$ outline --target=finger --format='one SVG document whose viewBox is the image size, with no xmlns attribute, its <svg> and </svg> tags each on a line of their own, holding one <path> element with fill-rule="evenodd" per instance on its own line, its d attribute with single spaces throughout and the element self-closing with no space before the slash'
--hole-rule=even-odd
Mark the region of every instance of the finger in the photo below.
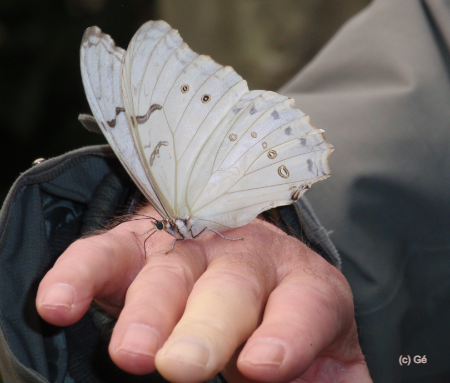
<svg viewBox="0 0 450 383">
<path fill-rule="evenodd" d="M 169 381 L 183 382 L 208 380 L 222 370 L 236 349 L 255 330 L 264 303 L 275 282 L 275 272 L 268 258 L 255 261 L 254 249 L 247 249 L 243 243 L 221 241 L 221 256 L 213 260 L 206 271 L 195 284 L 187 302 L 185 312 L 161 350 L 157 353 L 155 361 L 159 372 Z M 259 236 L 270 247 L 271 237 L 277 233 L 259 226 L 255 231 L 248 227 L 241 233 L 237 229 L 233 234 L 247 238 L 252 238 L 252 242 L 259 242 L 253 236 Z"/>
<path fill-rule="evenodd" d="M 39 313 L 43 319 L 55 325 L 66 326 L 74 323 L 80 319 L 88 309 L 93 299 L 97 298 L 102 306 L 114 315 L 118 315 L 123 305 L 124 296 L 127 288 L 144 263 L 144 254 L 141 239 L 132 234 L 132 229 L 143 225 L 127 222 L 105 234 L 82 239 L 75 242 L 63 253 L 52 268 L 40 283 L 36 299 L 36 305 Z"/>
<path fill-rule="evenodd" d="M 202 251 L 202 246 L 196 241 L 191 241 L 176 247 L 174 251 L 166 255 L 167 247 L 161 246 L 157 252 L 153 249 L 145 266 L 128 289 L 124 308 L 115 326 L 110 343 L 109 350 L 112 359 L 121 369 L 134 374 L 146 374 L 155 370 L 154 357 L 177 323 L 184 311 L 186 302 L 194 284 L 206 267 L 206 261 Z"/>
<path fill-rule="evenodd" d="M 283 381 L 288 382 L 302 375 L 307 371 L 312 374 L 322 372 L 330 360 L 350 367 L 354 363 L 358 364 L 364 361 L 357 339 L 353 316 L 353 302 L 349 287 L 341 273 L 321 259 L 314 261 L 314 270 L 307 266 L 286 276 L 269 297 L 265 310 L 262 323 L 247 342 L 238 359 L 238 368 L 248 378 L 264 382 Z M 327 349 L 327 355 L 321 358 L 323 351 Z M 343 374 L 344 366 L 339 369 Z M 310 257 L 319 257 L 315 253 Z"/>
</svg>

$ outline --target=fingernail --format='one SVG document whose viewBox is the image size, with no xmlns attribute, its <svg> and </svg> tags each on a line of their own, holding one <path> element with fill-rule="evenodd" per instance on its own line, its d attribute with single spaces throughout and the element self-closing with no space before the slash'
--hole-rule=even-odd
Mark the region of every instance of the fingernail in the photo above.
<svg viewBox="0 0 450 383">
<path fill-rule="evenodd" d="M 70 310 L 74 300 L 74 291 L 72 287 L 68 285 L 64 284 L 58 284 L 53 286 L 49 289 L 44 297 L 41 302 L 40 306 L 43 307 L 53 309 L 62 307 Z"/>
<path fill-rule="evenodd" d="M 286 352 L 285 347 L 280 343 L 268 340 L 261 340 L 252 344 L 249 349 L 246 350 L 242 358 L 242 362 L 257 365 L 281 365 L 284 359 Z"/>
<path fill-rule="evenodd" d="M 154 357 L 158 349 L 158 339 L 157 332 L 151 327 L 147 325 L 141 324 L 131 324 L 126 330 L 123 336 L 122 340 L 120 344 L 116 350 L 116 352 L 123 352 L 134 355 L 141 355 L 150 356 Z"/>
<path fill-rule="evenodd" d="M 169 358 L 177 361 L 183 364 L 195 366 L 205 368 L 209 360 L 210 353 L 207 347 L 202 344 L 198 342 L 186 340 L 179 340 L 169 345 L 162 356 L 164 358 Z"/>
</svg>

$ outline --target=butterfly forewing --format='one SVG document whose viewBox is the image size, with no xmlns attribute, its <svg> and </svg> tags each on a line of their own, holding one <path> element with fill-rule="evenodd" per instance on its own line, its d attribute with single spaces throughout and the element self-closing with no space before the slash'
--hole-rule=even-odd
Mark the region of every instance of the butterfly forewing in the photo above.
<svg viewBox="0 0 450 383">
<path fill-rule="evenodd" d="M 87 29 L 83 37 L 80 53 L 81 69 L 83 82 L 88 101 L 97 123 L 116 154 L 131 177 L 146 197 L 159 212 L 163 213 L 163 208 L 153 190 L 140 159 L 136 154 L 135 144 L 124 111 L 124 104 L 122 99 L 121 82 L 121 76 L 125 51 L 121 48 L 115 46 L 114 42 L 110 36 L 102 33 L 98 27 L 92 27 Z"/>
<path fill-rule="evenodd" d="M 142 161 L 147 165 L 147 173 L 154 183 L 155 188 L 165 201 L 167 210 L 172 218 L 190 218 L 191 214 L 187 201 L 187 188 L 192 169 L 205 142 L 210 138 L 216 127 L 228 113 L 240 96 L 248 91 L 246 83 L 232 68 L 219 65 L 207 56 L 198 56 L 183 43 L 176 31 L 167 29 L 167 24 L 161 22 L 150 23 L 150 28 L 144 25 L 147 34 L 138 33 L 141 42 L 136 43 L 133 38 L 125 60 L 124 87 L 130 89 L 131 99 L 127 101 L 126 111 L 133 116 L 135 137 Z M 147 118 L 142 118 L 153 105 L 153 111 Z M 152 28 L 156 28 L 157 40 L 152 35 Z M 148 37 L 149 47 L 143 44 Z M 139 69 L 140 76 L 133 75 Z M 134 62 L 138 57 L 140 62 Z"/>
</svg>

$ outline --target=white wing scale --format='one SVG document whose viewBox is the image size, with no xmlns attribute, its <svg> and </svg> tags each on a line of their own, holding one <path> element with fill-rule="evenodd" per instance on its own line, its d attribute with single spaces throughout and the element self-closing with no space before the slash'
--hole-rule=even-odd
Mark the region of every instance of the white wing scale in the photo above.
<svg viewBox="0 0 450 383">
<path fill-rule="evenodd" d="M 199 56 L 184 43 L 177 31 L 162 21 L 152 21 L 143 25 L 132 39 L 126 53 L 115 46 L 109 36 L 101 35 L 98 28 L 82 40 L 82 65 L 83 79 L 91 107 L 107 138 L 132 177 L 157 210 L 170 222 L 171 228 L 185 226 L 181 238 L 194 237 L 207 228 L 219 231 L 247 224 L 260 213 L 270 208 L 295 202 L 313 183 L 329 176 L 327 159 L 333 147 L 325 141 L 321 130 L 314 128 L 305 114 L 294 108 L 293 100 L 269 91 L 249 91 L 246 82 L 230 67 L 223 67 L 207 56 Z M 116 118 L 116 128 L 110 130 L 104 125 Z M 95 39 L 106 41 L 92 53 Z M 125 113 L 117 114 L 114 108 L 123 106 Z M 103 96 L 104 88 L 112 89 L 111 95 Z M 92 72 L 87 66 L 101 66 Z M 105 72 L 104 67 L 109 65 L 114 69 Z M 90 88 L 85 78 L 94 83 Z M 94 62 L 102 57 L 103 63 Z"/>
</svg>

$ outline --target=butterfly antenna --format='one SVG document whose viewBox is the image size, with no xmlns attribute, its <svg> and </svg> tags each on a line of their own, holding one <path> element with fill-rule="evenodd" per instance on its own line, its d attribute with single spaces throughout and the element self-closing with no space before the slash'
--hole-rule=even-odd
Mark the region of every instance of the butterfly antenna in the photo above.
<svg viewBox="0 0 450 383">
<path fill-rule="evenodd" d="M 152 217 L 146 215 L 140 214 L 132 214 L 135 215 L 141 216 L 140 218 L 136 218 L 130 219 L 124 222 L 127 222 L 141 220 L 148 220 L 148 219 L 152 220 L 152 223 L 158 222 L 158 220 Z M 152 228 L 142 233 L 137 233 L 133 231 L 132 232 L 137 235 L 141 235 L 146 234 L 154 228 Z"/>
<path fill-rule="evenodd" d="M 145 214 L 134 213 L 129 215 L 144 217 L 145 218 L 140 218 L 143 219 L 151 219 L 155 221 L 157 221 L 157 219 L 153 217 L 149 216 Z"/>
<path fill-rule="evenodd" d="M 133 218 L 135 219 L 130 219 L 123 222 L 121 222 L 121 223 L 140 220 L 146 220 L 150 218 Z M 152 222 L 152 223 L 157 222 L 157 220 L 153 221 Z"/>
<path fill-rule="evenodd" d="M 128 214 L 123 216 L 115 218 L 109 223 L 107 228 L 108 230 L 127 222 L 133 221 L 144 220 L 152 220 L 152 224 L 158 221 L 154 218 L 149 216 L 143 215 L 139 215 L 142 217 L 136 218 L 128 218 L 137 214 Z M 132 232 L 138 235 L 142 235 L 134 232 Z M 149 231 L 142 233 L 143 234 L 147 233 Z"/>
</svg>

